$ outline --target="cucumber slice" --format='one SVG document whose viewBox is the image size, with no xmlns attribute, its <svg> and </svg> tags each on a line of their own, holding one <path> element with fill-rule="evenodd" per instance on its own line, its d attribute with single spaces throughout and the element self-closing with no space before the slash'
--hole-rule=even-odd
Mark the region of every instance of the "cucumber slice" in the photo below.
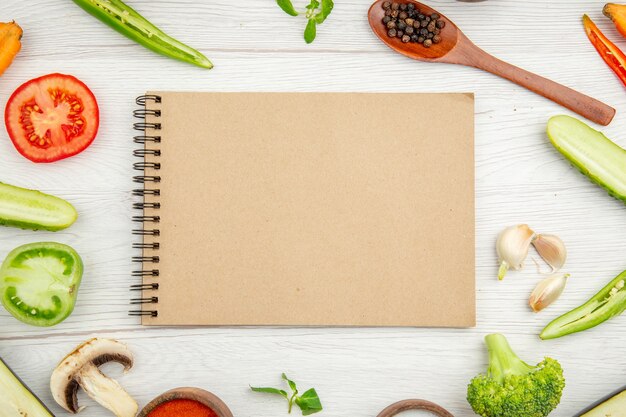
<svg viewBox="0 0 626 417">
<path fill-rule="evenodd" d="M 0 358 L 0 416 L 7 417 L 21 417 L 25 416 L 32 417 L 55 417 L 45 406 L 22 382 Z"/>
<path fill-rule="evenodd" d="M 615 393 L 607 399 L 600 402 L 587 411 L 577 415 L 577 417 L 626 417 L 626 388 L 622 388 L 619 392 Z"/>
<path fill-rule="evenodd" d="M 36 191 L 0 183 L 0 225 L 11 226 L 24 229 L 58 231 L 66 228 L 73 224 L 77 218 L 77 213 L 74 207 L 69 203 L 63 199 Z"/>
<path fill-rule="evenodd" d="M 575 118 L 564 115 L 560 115 L 551 118 L 548 123 L 547 132 L 549 138 L 558 151 L 566 157 L 569 161 L 592 181 L 606 189 L 610 195 L 626 203 L 626 150 L 622 148 L 610 140 L 603 134 Z"/>
</svg>

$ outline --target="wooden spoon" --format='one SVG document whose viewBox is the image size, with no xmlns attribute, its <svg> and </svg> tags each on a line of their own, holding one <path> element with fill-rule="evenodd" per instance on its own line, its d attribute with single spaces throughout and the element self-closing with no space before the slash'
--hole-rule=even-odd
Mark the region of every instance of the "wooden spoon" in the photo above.
<svg viewBox="0 0 626 417">
<path fill-rule="evenodd" d="M 509 80 L 549 99 L 601 125 L 609 125 L 615 114 L 615 109 L 597 100 L 557 83 L 500 60 L 484 51 L 471 42 L 454 23 L 437 11 L 419 2 L 408 0 L 403 0 L 403 4 L 411 2 L 424 14 L 438 13 L 445 24 L 440 34 L 442 41 L 427 48 L 417 43 L 404 43 L 397 37 L 392 38 L 387 35 L 387 28 L 383 22 L 384 12 L 382 5 L 385 0 L 378 0 L 371 7 L 368 14 L 370 26 L 374 32 L 384 43 L 397 52 L 414 59 L 430 62 L 439 62 L 464 65 L 482 69 Z"/>
<path fill-rule="evenodd" d="M 428 411 L 437 416 L 444 417 L 454 417 L 452 414 L 440 406 L 429 401 L 418 399 L 411 399 L 397 402 L 387 407 L 377 417 L 392 417 L 407 410 L 423 410 Z"/>
</svg>

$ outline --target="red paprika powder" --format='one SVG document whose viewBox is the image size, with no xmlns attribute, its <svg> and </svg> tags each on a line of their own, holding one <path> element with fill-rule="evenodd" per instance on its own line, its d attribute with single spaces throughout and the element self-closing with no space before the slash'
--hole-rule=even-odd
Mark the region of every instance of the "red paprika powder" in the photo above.
<svg viewBox="0 0 626 417">
<path fill-rule="evenodd" d="M 159 405 L 148 414 L 148 417 L 219 417 L 212 409 L 197 401 L 185 399 L 175 399 Z"/>
</svg>

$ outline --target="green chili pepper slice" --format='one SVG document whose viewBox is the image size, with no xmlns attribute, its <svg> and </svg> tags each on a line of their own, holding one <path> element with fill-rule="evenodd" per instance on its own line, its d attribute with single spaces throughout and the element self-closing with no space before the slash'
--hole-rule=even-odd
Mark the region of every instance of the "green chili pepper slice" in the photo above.
<svg viewBox="0 0 626 417">
<path fill-rule="evenodd" d="M 132 8 L 120 0 L 73 0 L 77 5 L 118 32 L 155 52 L 181 61 L 190 63 L 210 70 L 213 66 L 210 60 L 198 51 L 170 37 Z"/>
<path fill-rule="evenodd" d="M 611 281 L 600 291 L 584 304 L 573 310 L 559 317 L 548 324 L 540 334 L 541 339 L 553 339 L 589 329 L 598 325 L 606 321 L 615 316 L 619 315 L 626 310 L 626 270 Z"/>
<path fill-rule="evenodd" d="M 52 242 L 38 242 L 20 246 L 10 252 L 0 268 L 0 300 L 9 313 L 22 322 L 32 325 L 46 327 L 55 325 L 66 319 L 73 311 L 83 272 L 83 264 L 81 259 L 74 249 L 66 245 Z"/>
</svg>

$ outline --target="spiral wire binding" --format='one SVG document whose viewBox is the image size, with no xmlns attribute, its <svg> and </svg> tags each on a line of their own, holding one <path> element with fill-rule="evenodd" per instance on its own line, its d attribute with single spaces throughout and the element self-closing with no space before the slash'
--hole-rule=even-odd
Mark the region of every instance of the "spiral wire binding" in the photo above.
<svg viewBox="0 0 626 417">
<path fill-rule="evenodd" d="M 133 155 L 136 157 L 143 157 L 147 155 L 149 155 L 160 156 L 161 152 L 160 150 L 148 149 L 138 149 L 133 151 Z"/>
<path fill-rule="evenodd" d="M 141 176 L 135 176 L 133 177 L 133 181 L 137 183 L 143 183 L 150 182 L 159 183 L 162 177 L 158 176 L 147 176 L 143 175 Z"/>
<path fill-rule="evenodd" d="M 153 149 L 145 147 L 162 142 L 159 134 L 145 135 L 148 129 L 159 131 L 162 124 L 145 122 L 146 116 L 161 117 L 161 110 L 153 110 L 145 108 L 148 102 L 161 103 L 161 97 L 157 95 L 143 95 L 136 98 L 137 105 L 143 107 L 134 111 L 133 116 L 144 121 L 134 123 L 133 129 L 144 133 L 133 137 L 133 142 L 144 147 L 133 150 L 133 156 L 143 159 L 143 161 L 134 163 L 133 170 L 141 171 L 144 175 L 133 176 L 133 182 L 143 184 L 144 188 L 132 190 L 132 195 L 142 197 L 160 197 L 160 188 L 146 187 L 147 183 L 158 184 L 161 180 L 160 175 L 145 175 L 145 170 L 160 170 L 161 163 L 144 161 L 146 156 L 159 157 L 161 153 L 160 149 Z M 160 221 L 160 215 L 144 215 L 143 210 L 148 209 L 160 209 L 160 202 L 146 202 L 145 200 L 140 203 L 133 203 L 133 209 L 142 211 L 142 215 L 132 216 L 132 222 L 139 223 L 140 227 L 132 230 L 133 235 L 156 237 L 160 235 L 160 230 L 156 226 Z M 129 304 L 141 306 L 157 304 L 159 300 L 158 296 L 145 296 L 145 291 L 158 291 L 159 283 L 142 283 L 129 286 L 131 291 L 140 291 L 144 297 L 132 298 Z M 132 271 L 132 276 L 141 278 L 148 277 L 158 277 L 160 273 L 158 269 L 146 269 L 145 264 L 158 264 L 160 260 L 159 256 L 134 256 L 131 261 L 141 265 L 141 269 Z M 159 312 L 155 309 L 143 309 L 137 310 L 131 310 L 128 315 L 135 316 L 157 317 Z M 158 242 L 133 243 L 133 249 L 146 250 L 158 250 L 160 246 Z M 151 222 L 154 226 L 149 227 Z"/>
<path fill-rule="evenodd" d="M 150 195 L 159 196 L 160 194 L 160 190 L 158 189 L 136 189 L 131 192 L 135 196 L 141 196 Z"/>
<path fill-rule="evenodd" d="M 161 141 L 161 136 L 149 135 L 138 135 L 133 138 L 134 143 L 139 144 L 143 144 L 151 142 L 156 143 L 160 143 Z"/>
<path fill-rule="evenodd" d="M 150 284 L 141 284 L 131 285 L 130 289 L 132 290 L 130 291 L 135 291 L 154 290 L 158 290 L 160 284 L 156 283 L 152 283 Z"/>
<path fill-rule="evenodd" d="M 132 219 L 135 222 L 146 222 L 159 223 L 160 221 L 160 216 L 133 216 Z"/>
</svg>

